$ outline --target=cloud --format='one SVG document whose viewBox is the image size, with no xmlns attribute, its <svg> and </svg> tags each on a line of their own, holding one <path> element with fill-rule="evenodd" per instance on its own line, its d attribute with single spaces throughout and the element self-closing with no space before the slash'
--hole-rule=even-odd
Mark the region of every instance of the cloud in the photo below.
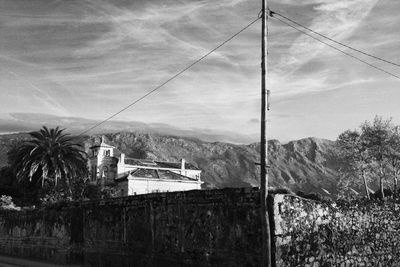
<svg viewBox="0 0 400 267">
<path fill-rule="evenodd" d="M 228 38 L 257 17 L 260 7 L 260 1 L 240 0 L 201 1 L 179 0 L 160 1 L 89 0 L 79 1 L 22 0 L 3 2 L 0 14 L 1 31 L 0 84 L 6 104 L 1 111 L 53 113 L 101 119 L 114 113 L 156 87 Z M 141 102 L 119 115 L 117 119 L 138 120 L 172 124 L 178 127 L 213 128 L 251 133 L 260 131 L 255 119 L 260 115 L 260 23 L 258 22 L 201 62 Z M 286 129 L 274 134 L 290 135 L 302 131 L 298 118 L 309 119 L 314 96 L 327 95 L 319 100 L 330 102 L 336 91 L 352 90 L 367 84 L 384 81 L 385 76 L 285 26 L 270 19 L 268 86 L 271 90 L 272 120 L 273 127 Z M 270 2 L 270 8 L 322 33 L 361 49 L 393 60 L 398 58 L 399 40 L 396 27 L 400 22 L 396 12 L 400 6 L 399 1 L 355 0 L 282 0 Z M 332 111 L 320 105 L 321 111 L 313 110 L 322 119 L 312 118 L 322 124 Z M 9 72 L 17 73 L 19 78 Z"/>
<path fill-rule="evenodd" d="M 302 92 L 305 93 L 309 91 L 323 90 L 326 84 L 327 78 L 333 75 L 337 70 L 339 66 L 328 63 L 330 58 L 342 55 L 321 43 L 319 43 L 309 37 L 296 32 L 296 37 L 291 36 L 287 39 L 292 45 L 288 48 L 287 52 L 282 54 L 277 62 L 276 69 L 275 76 L 284 77 L 280 83 L 284 84 L 285 89 L 281 91 L 289 94 Z M 339 41 L 345 40 L 351 36 L 368 15 L 379 0 L 345 0 L 332 2 L 332 1 L 317 1 L 307 1 L 307 4 L 313 5 L 313 9 L 309 12 L 313 18 L 307 23 L 303 23 L 308 27 L 320 33 L 334 38 Z M 317 68 L 313 68 L 311 73 L 308 66 L 320 62 L 323 64 Z M 286 31 L 292 31 L 287 26 Z M 286 3 L 294 3 L 287 0 Z M 301 20 L 298 17 L 293 20 Z M 279 30 L 285 29 L 280 26 Z M 293 85 L 292 79 L 295 81 Z"/>
<path fill-rule="evenodd" d="M 318 11 L 318 15 L 310 23 L 309 27 L 320 33 L 336 38 L 340 41 L 351 35 L 356 28 L 369 13 L 372 7 L 376 4 L 377 0 L 351 0 L 345 1 L 346 0 L 340 2 L 332 3 L 331 2 L 318 5 L 313 9 Z M 321 44 L 316 42 L 307 36 L 301 35 L 296 39 L 291 48 L 290 51 L 296 58 L 298 62 L 306 62 L 322 52 L 321 50 L 326 51 L 330 49 Z M 311 54 L 310 51 L 314 51 Z"/>
</svg>

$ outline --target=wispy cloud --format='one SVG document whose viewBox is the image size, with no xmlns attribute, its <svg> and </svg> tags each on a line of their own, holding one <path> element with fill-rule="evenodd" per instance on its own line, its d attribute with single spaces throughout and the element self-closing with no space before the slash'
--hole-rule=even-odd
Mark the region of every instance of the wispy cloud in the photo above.
<svg viewBox="0 0 400 267">
<path fill-rule="evenodd" d="M 282 53 L 280 59 L 277 63 L 276 68 L 276 76 L 280 77 L 289 82 L 284 86 L 289 88 L 283 88 L 282 93 L 305 93 L 309 91 L 324 90 L 327 84 L 326 82 L 328 78 L 334 76 L 335 69 L 340 67 L 331 63 L 333 56 L 344 57 L 342 55 L 321 43 L 303 34 L 298 33 L 291 39 L 291 44 L 286 53 Z M 308 27 L 316 31 L 341 41 L 345 40 L 350 37 L 369 14 L 379 0 L 350 0 L 334 1 L 316 0 L 306 2 L 313 6 L 309 13 L 312 17 L 309 21 L 304 23 Z M 319 63 L 318 68 L 312 68 L 312 72 L 309 71 L 311 64 Z M 285 29 L 280 26 L 279 30 Z M 291 30 L 286 26 L 286 30 Z"/>
<path fill-rule="evenodd" d="M 49 94 L 44 90 L 40 88 L 33 83 L 27 78 L 20 74 L 18 74 L 12 71 L 7 72 L 14 77 L 17 83 L 21 84 L 23 86 L 27 86 L 30 90 L 30 96 L 33 103 L 37 102 L 40 103 L 41 107 L 46 109 L 53 114 L 61 115 L 64 114 L 70 114 L 57 99 Z M 19 95 L 16 97 L 24 97 L 24 95 Z"/>
<path fill-rule="evenodd" d="M 160 1 L 86 0 L 54 1 L 45 0 L 5 0 L 0 3 L 0 48 L 0 85 L 9 104 L 0 107 L 0 112 L 36 112 L 80 116 L 100 119 L 110 115 L 146 93 L 210 50 L 257 17 L 260 10 L 260 1 L 242 0 L 199 1 L 179 0 Z M 120 115 L 118 119 L 160 122 L 182 127 L 214 128 L 252 133 L 260 130 L 256 122 L 260 109 L 260 24 L 257 23 L 203 61 L 150 97 Z M 272 90 L 272 124 L 277 123 L 273 131 L 275 137 L 296 131 L 306 134 L 308 130 L 298 131 L 297 119 L 310 117 L 311 110 L 317 113 L 325 123 L 333 110 L 322 105 L 320 113 L 311 108 L 313 101 L 308 99 L 317 97 L 321 101 L 335 99 L 335 93 L 367 87 L 381 83 L 388 88 L 394 85 L 385 80 L 386 76 L 336 52 L 274 20 L 270 20 L 269 53 L 269 86 Z M 395 11 L 400 8 L 400 2 L 393 0 L 384 1 L 372 0 L 281 0 L 270 2 L 270 8 L 288 16 L 313 29 L 336 39 L 380 56 L 399 60 L 397 26 L 400 21 Z M 295 131 L 291 125 L 297 125 Z M 286 126 L 278 126 L 283 122 Z"/>
</svg>

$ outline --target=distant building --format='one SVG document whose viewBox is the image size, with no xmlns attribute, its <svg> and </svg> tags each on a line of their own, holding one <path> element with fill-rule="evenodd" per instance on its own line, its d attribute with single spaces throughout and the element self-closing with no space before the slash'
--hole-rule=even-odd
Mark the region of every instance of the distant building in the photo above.
<svg viewBox="0 0 400 267">
<path fill-rule="evenodd" d="M 93 146 L 89 148 L 89 166 L 90 180 L 93 182 L 99 182 L 103 185 L 112 183 L 118 176 L 118 168 L 117 170 L 118 162 L 118 157 L 113 156 L 115 151 L 116 151 L 115 147 L 107 144 L 104 142 L 104 138 L 101 138 L 100 144 Z"/>
<path fill-rule="evenodd" d="M 155 192 L 181 191 L 201 189 L 201 170 L 196 167 L 193 164 L 187 163 L 182 158 L 181 162 L 167 162 L 139 159 L 126 158 L 124 153 L 122 153 L 113 146 L 106 144 L 102 136 L 100 144 L 90 147 L 89 156 L 89 168 L 91 181 L 101 184 L 102 186 L 109 185 L 115 186 L 120 195 L 130 195 L 143 194 Z"/>
</svg>

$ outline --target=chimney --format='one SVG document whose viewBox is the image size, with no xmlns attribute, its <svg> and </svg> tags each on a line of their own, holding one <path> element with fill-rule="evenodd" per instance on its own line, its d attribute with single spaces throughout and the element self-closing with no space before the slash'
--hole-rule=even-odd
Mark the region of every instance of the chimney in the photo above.
<svg viewBox="0 0 400 267">
<path fill-rule="evenodd" d="M 183 157 L 181 160 L 181 175 L 184 175 L 185 167 L 185 160 Z"/>
<path fill-rule="evenodd" d="M 125 162 L 125 155 L 126 154 L 122 153 L 121 152 L 119 162 L 120 164 L 124 164 Z"/>
</svg>

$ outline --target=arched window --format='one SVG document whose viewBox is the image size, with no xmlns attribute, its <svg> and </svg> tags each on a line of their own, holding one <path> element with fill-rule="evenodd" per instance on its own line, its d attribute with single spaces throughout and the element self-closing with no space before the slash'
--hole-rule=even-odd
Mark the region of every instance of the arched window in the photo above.
<svg viewBox="0 0 400 267">
<path fill-rule="evenodd" d="M 91 169 L 92 179 L 93 181 L 96 180 L 97 173 L 97 169 L 95 165 L 93 165 Z"/>
<path fill-rule="evenodd" d="M 108 168 L 109 167 L 105 166 L 103 168 L 103 177 L 108 178 Z"/>
</svg>

